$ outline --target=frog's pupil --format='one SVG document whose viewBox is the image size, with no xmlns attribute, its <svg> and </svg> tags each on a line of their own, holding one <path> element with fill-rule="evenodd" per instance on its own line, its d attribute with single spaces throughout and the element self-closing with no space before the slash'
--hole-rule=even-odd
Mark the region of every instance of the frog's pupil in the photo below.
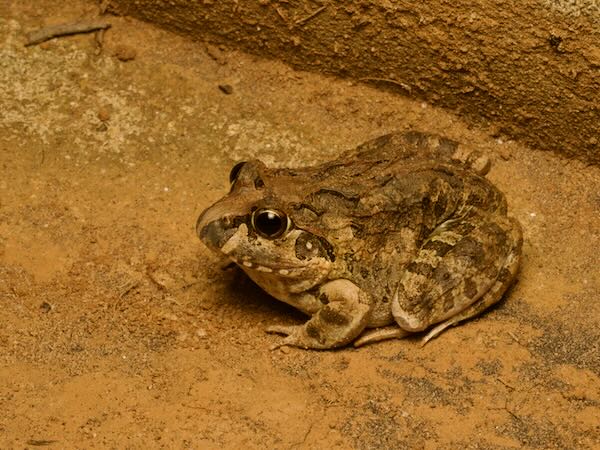
<svg viewBox="0 0 600 450">
<path fill-rule="evenodd" d="M 287 226 L 287 221 L 285 216 L 275 211 L 269 210 L 259 211 L 255 216 L 254 221 L 254 225 L 257 231 L 267 237 L 276 237 L 283 233 Z"/>
</svg>

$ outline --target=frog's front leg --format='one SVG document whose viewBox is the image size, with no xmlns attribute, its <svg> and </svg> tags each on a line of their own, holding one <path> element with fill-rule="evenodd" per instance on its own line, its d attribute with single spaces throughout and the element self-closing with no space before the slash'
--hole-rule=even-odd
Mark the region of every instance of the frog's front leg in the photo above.
<svg viewBox="0 0 600 450">
<path fill-rule="evenodd" d="M 268 328 L 267 332 L 287 335 L 275 348 L 286 345 L 304 348 L 327 349 L 343 346 L 353 341 L 365 329 L 372 307 L 372 303 L 368 295 L 351 281 L 344 279 L 339 279 L 324 284 L 319 290 L 317 296 L 324 304 L 303 326 L 273 326 Z"/>
</svg>

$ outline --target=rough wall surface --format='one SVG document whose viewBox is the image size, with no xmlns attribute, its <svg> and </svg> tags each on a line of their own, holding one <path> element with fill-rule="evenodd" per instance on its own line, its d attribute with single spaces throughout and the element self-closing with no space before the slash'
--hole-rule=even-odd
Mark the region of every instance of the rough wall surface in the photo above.
<svg viewBox="0 0 600 450">
<path fill-rule="evenodd" d="M 257 1 L 111 0 L 112 12 L 133 15 L 199 39 L 242 48 L 253 53 L 284 60 L 297 68 L 335 74 L 371 83 L 451 109 L 482 125 L 489 125 L 492 134 L 520 139 L 533 147 L 557 151 L 569 157 L 579 157 L 596 164 L 600 163 L 600 10 L 597 1 L 504 1 L 496 0 L 414 1 L 360 0 L 351 2 L 338 0 L 310 1 Z"/>
</svg>

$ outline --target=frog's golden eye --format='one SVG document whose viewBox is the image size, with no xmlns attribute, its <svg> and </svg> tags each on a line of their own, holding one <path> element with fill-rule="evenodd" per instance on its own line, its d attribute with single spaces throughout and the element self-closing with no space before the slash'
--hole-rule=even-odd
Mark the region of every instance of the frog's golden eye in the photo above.
<svg viewBox="0 0 600 450">
<path fill-rule="evenodd" d="M 233 183 L 237 178 L 242 168 L 246 163 L 246 161 L 242 161 L 237 163 L 232 167 L 232 168 L 229 175 L 229 179 L 230 183 Z"/>
<path fill-rule="evenodd" d="M 281 236 L 290 229 L 292 224 L 290 219 L 285 213 L 271 209 L 257 209 L 252 215 L 251 220 L 251 224 L 255 231 L 262 236 L 269 239 L 275 239 Z"/>
</svg>

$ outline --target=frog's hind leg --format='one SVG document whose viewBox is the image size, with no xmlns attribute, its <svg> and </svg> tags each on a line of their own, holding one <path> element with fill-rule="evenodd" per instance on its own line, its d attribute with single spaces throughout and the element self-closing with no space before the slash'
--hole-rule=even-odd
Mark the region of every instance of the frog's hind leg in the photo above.
<svg viewBox="0 0 600 450">
<path fill-rule="evenodd" d="M 400 328 L 410 332 L 418 332 L 438 323 L 424 338 L 425 343 L 448 327 L 478 314 L 499 300 L 515 278 L 519 265 L 522 241 L 520 225 L 512 219 L 480 211 L 473 211 L 469 216 L 449 221 L 438 227 L 424 244 L 414 261 L 409 265 L 400 282 L 395 296 L 392 301 L 392 313 Z"/>
<path fill-rule="evenodd" d="M 360 337 L 353 342 L 354 347 L 360 347 L 369 344 L 385 340 L 394 339 L 399 339 L 403 338 L 412 333 L 409 332 L 397 326 L 393 326 L 373 329 L 365 331 L 360 335 Z"/>
<path fill-rule="evenodd" d="M 460 322 L 476 316 L 500 300 L 505 292 L 509 288 L 517 274 L 520 260 L 519 254 L 511 254 L 507 259 L 505 267 L 501 271 L 498 277 L 489 291 L 486 292 L 481 298 L 461 312 L 438 324 L 431 329 L 422 339 L 422 345 L 424 345 L 430 340 L 442 333 L 445 329 L 456 325 Z"/>
</svg>

